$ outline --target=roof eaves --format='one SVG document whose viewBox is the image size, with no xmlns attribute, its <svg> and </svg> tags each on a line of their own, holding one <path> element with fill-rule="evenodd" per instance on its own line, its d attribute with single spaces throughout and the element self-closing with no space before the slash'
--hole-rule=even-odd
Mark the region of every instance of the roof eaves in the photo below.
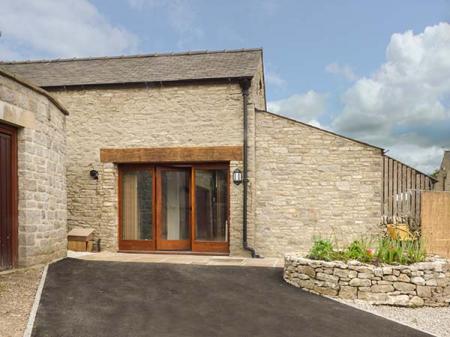
<svg viewBox="0 0 450 337">
<path fill-rule="evenodd" d="M 238 81 L 246 79 L 252 79 L 254 75 L 250 76 L 241 76 L 221 77 L 199 78 L 190 79 L 168 80 L 135 81 L 117 82 L 93 83 L 65 84 L 49 85 L 42 85 L 41 88 L 48 90 L 54 90 L 58 88 L 76 88 L 101 87 L 122 86 L 129 85 L 127 86 L 140 85 L 155 85 L 160 84 L 199 83 L 224 82 L 223 81 L 231 82 L 234 81 Z"/>
<path fill-rule="evenodd" d="M 129 59 L 136 58 L 157 57 L 180 56 L 187 56 L 209 54 L 215 54 L 224 53 L 228 54 L 232 53 L 253 52 L 262 52 L 262 48 L 244 48 L 240 49 L 220 50 L 214 50 L 210 51 L 206 50 L 202 50 L 182 52 L 154 53 L 146 54 L 124 55 L 112 56 L 90 57 L 70 58 L 48 59 L 27 60 L 21 61 L 0 61 L 0 63 L 5 65 L 10 64 L 19 64 L 42 63 L 51 63 L 62 62 L 83 61 L 102 60 L 119 59 Z"/>
<path fill-rule="evenodd" d="M 0 75 L 1 75 L 10 79 L 36 92 L 44 96 L 50 101 L 65 115 L 69 115 L 69 113 L 67 109 L 57 100 L 49 93 L 45 90 L 31 83 L 5 71 L 1 69 L 0 70 Z"/>
</svg>

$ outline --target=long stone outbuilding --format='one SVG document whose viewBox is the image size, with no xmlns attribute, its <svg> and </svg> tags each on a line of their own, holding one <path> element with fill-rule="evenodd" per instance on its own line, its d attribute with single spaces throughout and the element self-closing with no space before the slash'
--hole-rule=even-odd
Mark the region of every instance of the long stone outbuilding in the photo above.
<svg viewBox="0 0 450 337">
<path fill-rule="evenodd" d="M 266 106 L 263 57 L 261 48 L 231 51 L 148 55 L 120 57 L 0 63 L 0 68 L 33 82 L 66 107 L 70 114 L 66 121 L 66 145 L 67 213 L 67 228 L 86 227 L 95 229 L 95 239 L 101 239 L 101 248 L 113 251 L 177 251 L 216 254 L 278 256 L 290 251 L 307 252 L 314 236 L 330 237 L 342 244 L 360 236 L 379 233 L 385 193 L 383 149 L 268 112 Z"/>
</svg>

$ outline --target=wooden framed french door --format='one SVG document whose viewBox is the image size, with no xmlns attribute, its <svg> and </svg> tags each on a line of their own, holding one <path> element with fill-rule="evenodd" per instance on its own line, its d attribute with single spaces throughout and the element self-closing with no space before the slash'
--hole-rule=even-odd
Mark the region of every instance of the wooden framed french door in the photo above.
<svg viewBox="0 0 450 337">
<path fill-rule="evenodd" d="M 17 130 L 13 127 L 0 123 L 0 270 L 12 268 L 17 265 L 18 237 L 17 198 Z"/>
<path fill-rule="evenodd" d="M 157 227 L 157 237 L 156 246 L 157 250 L 191 250 L 191 245 L 192 196 L 191 191 L 191 169 L 183 167 L 175 167 L 167 166 L 165 167 L 157 167 Z"/>
<path fill-rule="evenodd" d="M 119 249 L 126 251 L 183 251 L 229 253 L 229 163 L 217 164 L 178 164 L 126 165 L 120 166 L 119 173 Z"/>
<path fill-rule="evenodd" d="M 192 193 L 193 197 L 192 232 L 192 246 L 194 251 L 203 252 L 229 252 L 229 197 L 230 193 L 229 172 L 228 166 L 224 165 L 212 165 L 205 164 L 192 167 Z"/>
<path fill-rule="evenodd" d="M 156 214 L 155 210 L 156 200 L 156 176 L 154 167 L 146 165 L 125 165 L 120 167 L 119 176 L 119 184 L 118 188 L 119 194 L 119 250 L 123 250 L 146 251 L 155 249 L 155 232 Z"/>
</svg>

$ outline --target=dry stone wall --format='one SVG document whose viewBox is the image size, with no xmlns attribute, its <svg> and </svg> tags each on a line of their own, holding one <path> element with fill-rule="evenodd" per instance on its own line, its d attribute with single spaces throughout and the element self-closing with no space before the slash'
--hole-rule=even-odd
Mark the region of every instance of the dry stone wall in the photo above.
<svg viewBox="0 0 450 337">
<path fill-rule="evenodd" d="M 295 254 L 287 254 L 285 258 L 284 277 L 285 281 L 294 286 L 319 294 L 346 299 L 355 299 L 364 300 L 374 304 L 379 304 L 411 307 L 434 306 L 448 306 L 450 302 L 450 264 L 448 260 L 442 259 L 435 259 L 410 265 L 388 265 L 376 266 L 353 261 L 344 262 L 338 261 L 329 262 L 308 259 Z"/>
</svg>

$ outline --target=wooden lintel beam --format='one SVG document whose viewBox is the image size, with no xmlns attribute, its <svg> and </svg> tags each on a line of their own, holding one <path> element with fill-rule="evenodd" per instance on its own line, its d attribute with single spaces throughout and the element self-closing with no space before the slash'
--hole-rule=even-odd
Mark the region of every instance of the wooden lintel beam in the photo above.
<svg viewBox="0 0 450 337">
<path fill-rule="evenodd" d="M 178 147 L 156 148 L 126 148 L 104 149 L 100 149 L 100 162 L 127 163 L 143 163 L 186 162 L 209 162 L 232 161 L 241 161 L 243 156 L 242 154 L 243 150 L 241 146 L 216 146 L 212 147 Z"/>
</svg>

